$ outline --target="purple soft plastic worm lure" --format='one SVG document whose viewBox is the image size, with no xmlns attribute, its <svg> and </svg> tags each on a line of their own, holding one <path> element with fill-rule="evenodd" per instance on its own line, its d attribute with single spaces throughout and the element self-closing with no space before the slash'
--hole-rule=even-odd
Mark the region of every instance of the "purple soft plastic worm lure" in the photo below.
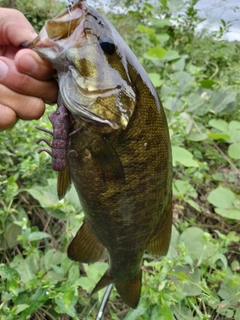
<svg viewBox="0 0 240 320">
<path fill-rule="evenodd" d="M 70 113 L 66 107 L 62 104 L 60 104 L 55 112 L 54 112 L 48 117 L 51 122 L 53 127 L 53 132 L 49 131 L 49 130 L 38 127 L 36 127 L 37 129 L 52 135 L 54 137 L 51 144 L 46 138 L 40 138 L 36 143 L 43 141 L 53 149 L 51 151 L 45 148 L 40 149 L 37 153 L 46 152 L 52 157 L 52 168 L 56 171 L 60 171 L 64 170 L 67 164 L 67 158 L 68 154 L 67 150 L 69 145 L 69 139 L 70 131 L 74 123 L 74 121 Z M 72 135 L 80 129 L 78 129 L 70 134 Z M 73 150 L 69 151 L 72 152 Z"/>
</svg>

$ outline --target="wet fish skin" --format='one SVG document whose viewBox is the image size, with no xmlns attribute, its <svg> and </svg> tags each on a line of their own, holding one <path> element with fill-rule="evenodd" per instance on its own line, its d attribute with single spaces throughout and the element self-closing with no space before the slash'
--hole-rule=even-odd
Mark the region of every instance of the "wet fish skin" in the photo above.
<svg viewBox="0 0 240 320">
<path fill-rule="evenodd" d="M 86 1 L 80 1 L 72 8 L 71 17 L 67 11 L 56 18 L 46 22 L 45 27 L 32 46 L 40 55 L 50 61 L 57 70 L 61 99 L 74 117 L 74 129 L 83 128 L 71 137 L 71 150 L 75 150 L 77 157 L 71 153 L 68 158 L 71 177 L 82 205 L 85 217 L 84 221 L 68 249 L 68 256 L 73 260 L 89 263 L 99 260 L 107 250 L 109 257 L 109 268 L 100 280 L 93 291 L 94 293 L 108 284 L 113 283 L 124 302 L 135 309 L 139 302 L 141 287 L 141 264 L 145 250 L 154 255 L 165 255 L 168 249 L 171 235 L 172 215 L 172 176 L 171 149 L 167 123 L 163 108 L 156 92 L 146 73 L 135 56 L 108 20 L 100 15 L 97 11 L 87 6 Z M 103 51 L 102 41 L 111 45 Z"/>
</svg>

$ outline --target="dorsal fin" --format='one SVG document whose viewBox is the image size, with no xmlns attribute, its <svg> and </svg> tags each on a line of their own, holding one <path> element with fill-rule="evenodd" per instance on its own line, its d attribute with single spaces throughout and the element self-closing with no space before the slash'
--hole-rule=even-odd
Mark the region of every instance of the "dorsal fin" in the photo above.
<svg viewBox="0 0 240 320">
<path fill-rule="evenodd" d="M 163 213 L 165 218 L 161 217 L 147 245 L 146 249 L 149 254 L 158 256 L 162 256 L 166 254 L 168 250 L 171 237 L 172 223 L 172 198 L 170 195 L 168 205 L 166 211 Z"/>
</svg>

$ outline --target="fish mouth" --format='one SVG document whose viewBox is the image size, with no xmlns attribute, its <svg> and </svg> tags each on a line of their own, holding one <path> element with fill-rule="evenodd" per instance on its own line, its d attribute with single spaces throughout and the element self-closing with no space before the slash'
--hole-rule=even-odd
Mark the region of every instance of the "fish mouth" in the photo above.
<svg viewBox="0 0 240 320">
<path fill-rule="evenodd" d="M 120 90 L 121 88 L 121 86 L 119 85 L 115 87 L 111 88 L 101 89 L 92 89 L 84 88 L 78 85 L 77 86 L 78 88 L 81 93 L 86 96 L 97 95 L 105 95 L 111 93 L 113 93 Z"/>
<path fill-rule="evenodd" d="M 92 81 L 90 80 L 86 81 L 85 77 L 78 72 L 74 67 L 69 67 L 68 70 L 67 74 L 65 75 L 65 79 L 67 79 L 70 83 L 71 81 L 73 85 L 81 94 L 90 98 L 92 95 L 93 97 L 100 96 L 107 96 L 111 94 L 115 94 L 120 91 L 122 90 L 122 86 L 118 84 L 114 86 L 109 86 L 102 84 L 99 83 L 99 81 Z"/>
</svg>

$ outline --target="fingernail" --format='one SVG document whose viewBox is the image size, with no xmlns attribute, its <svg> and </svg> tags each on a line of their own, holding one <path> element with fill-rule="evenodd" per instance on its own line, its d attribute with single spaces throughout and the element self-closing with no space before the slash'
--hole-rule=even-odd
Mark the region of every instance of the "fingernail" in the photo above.
<svg viewBox="0 0 240 320">
<path fill-rule="evenodd" d="M 28 54 L 24 55 L 19 59 L 19 67 L 23 72 L 27 72 L 28 74 L 33 72 L 37 70 L 38 69 L 38 65 L 36 60 L 31 56 Z"/>
<path fill-rule="evenodd" d="M 8 71 L 8 65 L 1 60 L 0 61 L 0 79 L 2 79 L 7 75 Z"/>
</svg>

